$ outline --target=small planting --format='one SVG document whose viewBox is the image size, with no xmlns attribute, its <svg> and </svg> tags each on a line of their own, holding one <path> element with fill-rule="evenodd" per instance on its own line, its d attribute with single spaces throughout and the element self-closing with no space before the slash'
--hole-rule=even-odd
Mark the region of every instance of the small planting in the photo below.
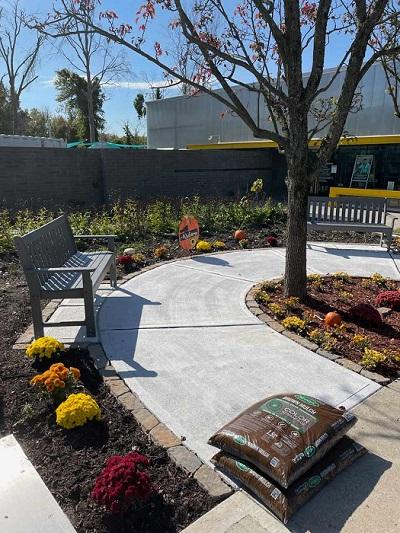
<svg viewBox="0 0 400 533">
<path fill-rule="evenodd" d="M 363 352 L 366 348 L 370 348 L 371 342 L 368 336 L 360 334 L 355 334 L 352 338 L 351 342 L 356 348 L 362 350 Z"/>
<path fill-rule="evenodd" d="M 307 282 L 310 287 L 316 290 L 321 291 L 323 287 L 324 279 L 320 274 L 311 274 L 307 276 Z"/>
<path fill-rule="evenodd" d="M 75 394 L 72 394 L 56 408 L 56 421 L 58 425 L 65 429 L 71 429 L 85 425 L 88 422 L 92 420 L 100 420 L 101 415 L 100 408 L 96 401 L 90 395 L 83 393 L 79 393 Z"/>
<path fill-rule="evenodd" d="M 135 264 L 139 266 L 141 266 L 145 263 L 146 259 L 146 256 L 142 253 L 139 252 L 137 253 L 132 254 L 132 259 Z"/>
<path fill-rule="evenodd" d="M 226 249 L 226 246 L 224 242 L 218 240 L 213 242 L 212 247 L 216 250 L 222 250 Z"/>
<path fill-rule="evenodd" d="M 266 305 L 271 301 L 271 297 L 269 293 L 265 291 L 261 290 L 259 290 L 255 296 L 255 300 L 259 303 Z"/>
<path fill-rule="evenodd" d="M 164 245 L 162 245 L 154 249 L 154 257 L 157 259 L 163 259 L 167 257 L 168 251 L 167 247 Z"/>
<path fill-rule="evenodd" d="M 297 297 L 287 297 L 282 301 L 283 305 L 286 309 L 288 312 L 292 312 L 298 310 L 300 306 L 300 299 Z"/>
<path fill-rule="evenodd" d="M 72 367 L 66 368 L 63 363 L 57 363 L 50 366 L 50 369 L 38 375 L 31 379 L 30 384 L 43 393 L 56 404 L 58 404 L 65 400 L 67 396 L 77 389 L 78 381 L 80 377 L 80 373 L 79 369 Z"/>
<path fill-rule="evenodd" d="M 333 276 L 336 280 L 344 282 L 349 282 L 350 280 L 350 276 L 349 274 L 345 272 L 340 271 L 335 273 L 334 272 Z"/>
<path fill-rule="evenodd" d="M 366 348 L 364 350 L 364 355 L 359 363 L 367 369 L 375 369 L 376 366 L 385 362 L 387 358 L 386 354 L 374 349 Z"/>
<path fill-rule="evenodd" d="M 375 302 L 377 306 L 382 307 L 388 307 L 394 310 L 400 310 L 400 291 L 386 291 L 379 293 L 377 297 Z"/>
<path fill-rule="evenodd" d="M 58 354 L 64 350 L 64 344 L 60 342 L 54 338 L 49 336 L 45 336 L 35 340 L 29 344 L 26 350 L 26 355 L 31 358 L 50 358 L 56 354 Z"/>
<path fill-rule="evenodd" d="M 347 302 L 351 300 L 352 298 L 352 293 L 349 292 L 345 290 L 340 290 L 338 293 L 338 298 L 343 302 Z"/>
<path fill-rule="evenodd" d="M 307 275 L 307 282 L 312 283 L 316 282 L 321 283 L 323 282 L 323 278 L 320 274 L 314 273 L 312 274 Z"/>
<path fill-rule="evenodd" d="M 379 287 L 385 287 L 387 282 L 386 278 L 379 273 L 373 273 L 371 276 L 371 280 L 373 283 L 374 284 Z"/>
<path fill-rule="evenodd" d="M 264 281 L 261 285 L 261 290 L 272 293 L 277 291 L 281 286 L 281 283 L 277 281 Z"/>
<path fill-rule="evenodd" d="M 278 245 L 278 239 L 274 236 L 267 236 L 265 240 L 267 245 L 271 247 L 277 247 Z"/>
<path fill-rule="evenodd" d="M 136 452 L 131 452 L 124 456 L 115 455 L 109 458 L 104 469 L 100 473 L 97 478 L 91 494 L 96 503 L 103 506 L 112 513 L 117 514 L 121 514 L 127 511 L 131 507 L 136 504 L 147 501 L 150 495 L 154 491 L 149 475 L 143 470 L 150 465 L 148 458 Z"/>
<path fill-rule="evenodd" d="M 286 314 L 285 308 L 278 304 L 274 303 L 271 303 L 267 305 L 269 310 L 276 318 L 280 319 L 283 318 Z"/>
<path fill-rule="evenodd" d="M 326 331 L 319 328 L 315 328 L 309 332 L 308 336 L 310 340 L 325 350 L 330 351 L 336 346 L 337 342 L 335 338 L 331 333 Z"/>
<path fill-rule="evenodd" d="M 209 252 L 212 250 L 212 246 L 211 245 L 208 241 L 207 241 L 202 240 L 198 241 L 196 245 L 196 249 L 197 251 L 205 253 L 205 252 Z"/>
<path fill-rule="evenodd" d="M 306 321 L 298 317 L 299 316 L 291 315 L 293 316 L 289 316 L 282 320 L 282 325 L 287 329 L 298 333 L 302 333 L 305 330 L 306 326 Z"/>
<path fill-rule="evenodd" d="M 121 266 L 125 273 L 128 273 L 133 271 L 134 265 L 135 264 L 132 255 L 122 254 L 124 255 L 121 255 L 117 256 L 116 261 L 117 265 Z"/>
<path fill-rule="evenodd" d="M 349 313 L 352 318 L 362 324 L 370 324 L 374 326 L 382 326 L 382 318 L 380 314 L 375 307 L 368 303 L 360 303 L 350 308 Z"/>
<path fill-rule="evenodd" d="M 249 243 L 248 239 L 241 239 L 241 241 L 240 239 L 238 243 L 240 247 L 240 248 L 245 249 L 249 247 Z"/>
</svg>

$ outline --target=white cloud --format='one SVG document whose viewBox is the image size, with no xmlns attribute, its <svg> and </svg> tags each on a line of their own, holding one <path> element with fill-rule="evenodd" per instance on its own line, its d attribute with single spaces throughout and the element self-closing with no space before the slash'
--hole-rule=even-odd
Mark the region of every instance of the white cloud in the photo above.
<svg viewBox="0 0 400 533">
<path fill-rule="evenodd" d="M 158 87 L 161 88 L 167 88 L 171 86 L 170 81 L 163 79 L 165 80 L 145 81 L 136 81 L 114 80 L 110 81 L 105 84 L 104 83 L 105 87 L 126 89 L 139 90 L 153 89 Z M 53 76 L 55 77 L 48 79 L 41 79 L 39 83 L 43 86 L 53 86 L 57 77 Z"/>
<path fill-rule="evenodd" d="M 115 80 L 107 83 L 106 85 L 107 87 L 129 89 L 140 90 L 158 88 L 169 87 L 171 86 L 170 82 L 166 80 L 146 81 L 138 81 L 134 82 L 130 81 Z"/>
</svg>

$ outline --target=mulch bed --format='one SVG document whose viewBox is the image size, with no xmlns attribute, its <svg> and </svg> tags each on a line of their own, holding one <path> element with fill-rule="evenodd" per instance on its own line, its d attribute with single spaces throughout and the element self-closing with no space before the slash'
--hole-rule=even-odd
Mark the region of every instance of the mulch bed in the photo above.
<svg viewBox="0 0 400 533">
<path fill-rule="evenodd" d="M 69 431 L 59 428 L 55 422 L 55 415 L 44 404 L 37 400 L 30 388 L 29 381 L 36 373 L 22 351 L 11 350 L 12 345 L 31 320 L 28 292 L 21 271 L 13 256 L 3 256 L 0 260 L 0 322 L 1 326 L 0 345 L 0 437 L 13 433 L 42 478 L 78 532 L 153 533 L 163 533 L 180 531 L 215 505 L 199 485 L 171 462 L 165 450 L 153 444 L 137 424 L 131 414 L 122 407 L 102 384 L 97 392 L 91 392 L 102 409 L 102 421 Z M 151 459 L 149 473 L 157 491 L 146 504 L 122 517 L 104 512 L 93 501 L 90 496 L 94 481 L 109 456 L 116 454 L 125 454 L 135 449 Z"/>
<path fill-rule="evenodd" d="M 383 318 L 383 324 L 377 327 L 363 321 L 356 323 L 348 310 L 357 303 L 368 303 L 375 306 L 375 300 L 378 293 L 387 290 L 400 290 L 400 282 L 389 280 L 375 282 L 369 278 L 348 277 L 348 279 L 340 279 L 334 276 L 323 276 L 321 285 L 309 281 L 306 299 L 288 310 L 285 304 L 286 300 L 283 294 L 283 284 L 277 284 L 276 290 L 267 291 L 271 301 L 267 304 L 259 303 L 262 310 L 280 322 L 286 317 L 294 315 L 307 320 L 306 330 L 297 333 L 313 341 L 309 336 L 311 331 L 318 329 L 331 335 L 334 340 L 334 346 L 325 349 L 359 364 L 364 354 L 364 348 L 356 346 L 353 341 L 354 335 L 362 335 L 367 337 L 369 342 L 369 348 L 382 352 L 386 350 L 400 355 L 400 311 L 392 311 Z M 400 357 L 398 362 L 390 360 L 376 366 L 373 371 L 395 380 L 400 372 Z M 324 322 L 325 315 L 331 311 L 336 311 L 342 316 L 344 328 L 337 329 L 326 326 Z M 277 304 L 284 309 L 284 316 L 278 318 L 269 308 L 270 303 Z"/>
</svg>

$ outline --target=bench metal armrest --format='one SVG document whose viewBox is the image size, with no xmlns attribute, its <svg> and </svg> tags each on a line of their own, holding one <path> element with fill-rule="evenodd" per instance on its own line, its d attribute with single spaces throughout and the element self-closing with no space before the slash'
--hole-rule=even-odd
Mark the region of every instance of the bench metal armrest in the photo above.
<svg viewBox="0 0 400 533">
<path fill-rule="evenodd" d="M 117 238 L 117 235 L 74 235 L 74 238 L 79 239 L 105 239 L 107 240 L 108 250 L 114 252 L 115 252 L 115 244 L 114 239 Z"/>
<path fill-rule="evenodd" d="M 87 273 L 93 272 L 97 269 L 90 267 L 51 267 L 47 268 L 43 267 L 37 267 L 39 268 L 29 269 L 30 272 L 43 273 Z"/>
</svg>

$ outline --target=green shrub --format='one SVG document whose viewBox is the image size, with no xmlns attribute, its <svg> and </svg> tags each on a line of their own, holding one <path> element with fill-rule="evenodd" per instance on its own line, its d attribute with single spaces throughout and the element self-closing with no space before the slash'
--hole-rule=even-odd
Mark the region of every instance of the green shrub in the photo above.
<svg viewBox="0 0 400 533">
<path fill-rule="evenodd" d="M 202 232 L 217 233 L 232 233 L 237 227 L 260 227 L 277 223 L 285 220 L 286 210 L 282 204 L 274 204 L 270 199 L 256 206 L 249 202 L 208 199 L 194 197 L 180 200 L 176 202 L 157 200 L 146 205 L 141 204 L 135 200 L 117 201 L 109 207 L 103 207 L 96 210 L 79 210 L 67 212 L 74 234 L 115 234 L 122 242 L 133 242 L 142 241 L 152 235 L 159 235 L 165 233 L 175 233 L 180 219 L 185 215 L 191 215 L 197 218 Z M 0 252 L 14 250 L 13 236 L 24 234 L 37 228 L 57 217 L 62 211 L 53 211 L 43 208 L 36 211 L 25 209 L 12 213 L 6 210 L 0 211 Z"/>
</svg>

